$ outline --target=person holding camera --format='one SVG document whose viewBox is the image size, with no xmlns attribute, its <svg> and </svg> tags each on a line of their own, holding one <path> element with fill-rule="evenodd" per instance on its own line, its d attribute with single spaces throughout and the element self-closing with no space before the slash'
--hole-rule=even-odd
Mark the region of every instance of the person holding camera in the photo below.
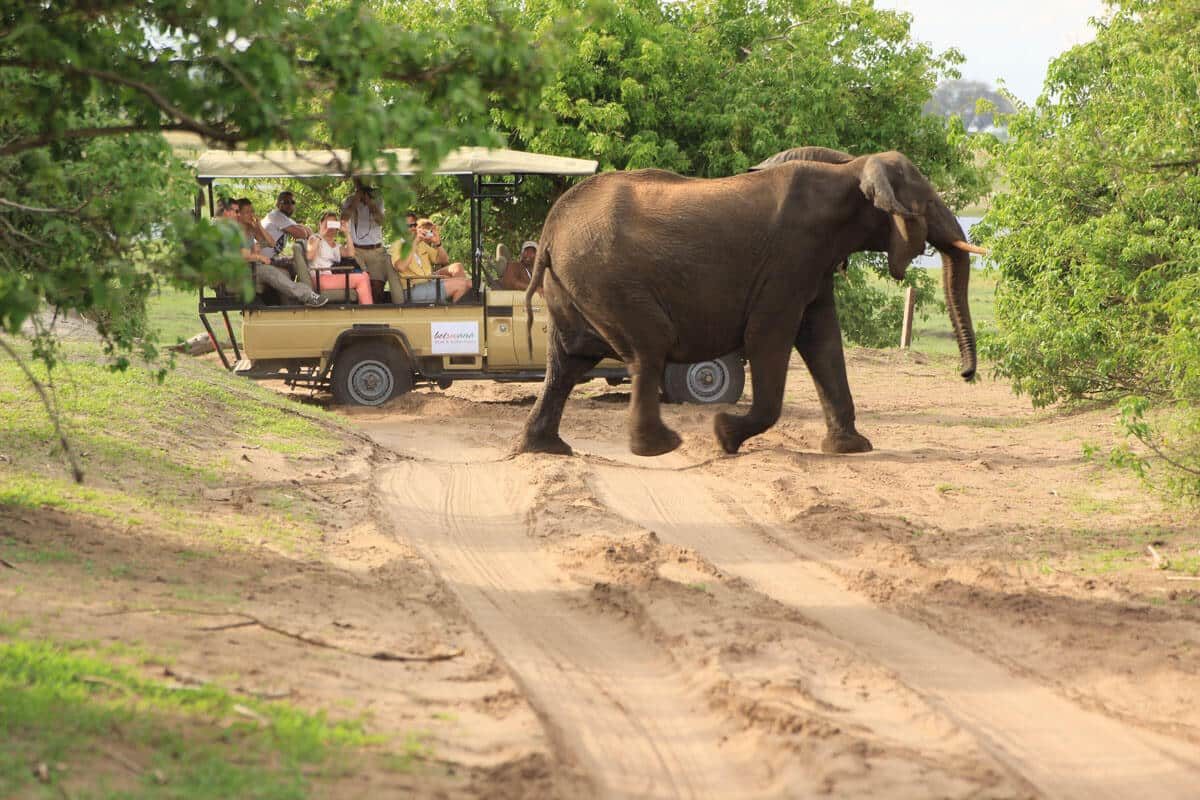
<svg viewBox="0 0 1200 800">
<path fill-rule="evenodd" d="M 260 251 L 259 244 L 241 220 L 239 207 L 236 201 L 223 198 L 219 202 L 218 221 L 236 228 L 241 238 L 241 256 L 251 268 L 256 292 L 261 294 L 266 287 L 273 288 L 283 298 L 314 307 L 319 307 L 327 303 L 325 299 L 302 284 L 294 282 L 290 277 L 272 265 L 270 257 Z"/>
<path fill-rule="evenodd" d="M 356 249 L 351 240 L 339 245 L 337 237 L 343 234 L 338 214 L 331 211 L 322 215 L 317 233 L 308 239 L 306 250 L 306 256 L 314 286 L 321 291 L 337 291 L 348 287 L 356 291 L 359 305 L 373 305 L 373 299 L 371 282 L 368 274 L 362 272 L 334 273 L 330 270 L 344 259 L 355 259 Z"/>
<path fill-rule="evenodd" d="M 383 244 L 384 204 L 377 190 L 359 179 L 355 179 L 355 191 L 342 203 L 341 224 L 355 250 L 355 260 L 369 276 L 375 296 L 382 297 L 386 282 L 394 296 L 404 288 Z"/>
<path fill-rule="evenodd" d="M 394 245 L 391 251 L 395 267 L 401 275 L 411 278 L 408 298 L 410 302 L 433 302 L 437 300 L 437 282 L 432 278 L 441 278 L 442 298 L 456 302 L 471 289 L 471 283 L 461 263 L 451 263 L 447 252 L 442 244 L 440 233 L 434 223 L 425 217 L 417 221 L 414 231 L 414 243 L 407 258 L 402 260 L 400 246 Z"/>
</svg>

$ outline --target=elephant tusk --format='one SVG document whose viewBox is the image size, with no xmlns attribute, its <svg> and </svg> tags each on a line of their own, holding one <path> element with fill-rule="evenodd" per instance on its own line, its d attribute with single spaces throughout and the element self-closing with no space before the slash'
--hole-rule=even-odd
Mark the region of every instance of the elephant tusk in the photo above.
<svg viewBox="0 0 1200 800">
<path fill-rule="evenodd" d="M 976 246 L 961 240 L 954 241 L 951 245 L 966 252 L 978 255 L 988 255 L 991 253 L 988 249 Z"/>
</svg>

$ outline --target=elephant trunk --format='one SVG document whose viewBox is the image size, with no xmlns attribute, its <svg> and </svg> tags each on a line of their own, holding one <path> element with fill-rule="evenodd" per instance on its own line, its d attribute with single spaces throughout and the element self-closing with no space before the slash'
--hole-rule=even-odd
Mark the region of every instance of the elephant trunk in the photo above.
<svg viewBox="0 0 1200 800">
<path fill-rule="evenodd" d="M 960 353 L 961 375 L 967 381 L 973 380 L 977 365 L 976 342 L 969 308 L 968 288 L 971 269 L 969 253 L 956 247 L 950 250 L 941 252 L 943 264 L 943 280 L 947 307 Z"/>
</svg>

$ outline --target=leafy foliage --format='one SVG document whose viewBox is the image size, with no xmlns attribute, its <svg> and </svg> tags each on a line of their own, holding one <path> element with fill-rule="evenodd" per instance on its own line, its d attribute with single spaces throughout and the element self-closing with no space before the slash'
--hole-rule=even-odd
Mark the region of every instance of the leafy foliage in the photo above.
<svg viewBox="0 0 1200 800">
<path fill-rule="evenodd" d="M 996 310 L 1000 333 L 987 339 L 983 349 L 999 370 L 1039 405 L 1076 398 L 1145 398 L 1126 406 L 1124 427 L 1130 435 L 1161 450 L 1158 466 L 1195 464 L 1200 445 L 1199 427 L 1185 420 L 1172 425 L 1173 436 L 1158 426 L 1147 402 L 1179 404 L 1180 412 L 1193 415 L 1200 393 L 1200 213 L 1200 79 L 1194 55 L 1200 51 L 1200 7 L 1186 0 L 1121 0 L 1098 28 L 1096 41 L 1068 51 L 1050 66 L 1045 92 L 1035 106 L 1015 114 L 1010 123 L 1011 142 L 997 153 L 1012 190 L 996 199 L 982 226 L 1001 271 Z M 1192 492 L 1200 492 L 1200 482 L 1192 475 Z"/>
<path fill-rule="evenodd" d="M 987 177 L 973 164 L 972 144 L 959 123 L 922 115 L 920 110 L 942 77 L 956 77 L 957 51 L 937 54 L 910 39 L 909 17 L 859 0 L 847 4 L 829 0 L 699 0 L 666 4 L 653 0 L 601 4 L 587 0 L 533 0 L 522 5 L 515 23 L 534 33 L 552 69 L 530 115 L 502 101 L 491 104 L 492 121 L 514 148 L 597 159 L 601 170 L 657 167 L 706 178 L 739 173 L 776 152 L 800 145 L 822 145 L 857 153 L 900 149 L 944 190 L 952 207 L 978 198 L 987 188 Z M 851 339 L 866 344 L 893 343 L 899 328 L 891 322 L 897 302 L 861 275 L 839 282 L 839 311 Z M 488 216 L 487 240 L 512 245 L 537 235 L 550 204 L 570 185 L 567 181 L 528 181 L 519 203 L 498 206 Z M 381 13 L 416 29 L 454 32 L 478 19 L 488 5 L 482 0 L 447 5 L 436 0 L 388 2 Z M 423 192 L 419 207 L 450 210 L 462 202 L 455 186 Z M 917 276 L 919 306 L 938 304 L 930 282 Z M 856 258 L 854 270 L 880 263 Z M 452 253 L 463 246 L 450 236 Z"/>
<path fill-rule="evenodd" d="M 433 163 L 457 145 L 499 143 L 490 126 L 487 104 L 501 101 L 518 117 L 530 92 L 540 87 L 540 58 L 527 32 L 511 24 L 511 11 L 488 9 L 450 35 L 415 31 L 380 19 L 366 4 L 328 4 L 307 15 L 287 0 L 241 3 L 189 0 L 27 3 L 0 1 L 0 89 L 7 103 L 0 125 L 0 329 L 14 333 L 44 305 L 99 314 L 103 336 L 118 355 L 145 341 L 144 300 L 157 279 L 184 287 L 202 281 L 246 282 L 234 238 L 187 215 L 195 185 L 162 138 L 162 132 L 189 132 L 217 145 L 342 147 L 350 149 L 354 165 L 399 142 L 417 148 L 424 163 Z"/>
</svg>

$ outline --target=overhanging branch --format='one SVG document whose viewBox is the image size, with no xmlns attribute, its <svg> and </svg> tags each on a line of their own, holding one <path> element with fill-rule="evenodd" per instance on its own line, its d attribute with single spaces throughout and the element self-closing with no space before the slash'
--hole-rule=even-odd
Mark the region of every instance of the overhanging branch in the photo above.
<svg viewBox="0 0 1200 800">
<path fill-rule="evenodd" d="M 0 59 L 0 67 L 13 67 L 89 77 L 100 81 L 133 89 L 141 94 L 166 115 L 178 121 L 178 125 L 169 127 L 178 130 L 190 130 L 212 139 L 230 144 L 237 143 L 241 139 L 237 134 L 204 122 L 193 117 L 172 103 L 155 87 L 149 84 L 112 71 L 66 64 L 22 59 Z"/>
<path fill-rule="evenodd" d="M 123 125 L 121 126 L 101 126 L 69 130 L 16 140 L 0 147 L 0 156 L 11 155 L 31 149 L 48 145 L 60 140 L 87 139 L 135 133 L 141 133 L 172 130 L 191 130 L 184 126 L 169 126 L 151 127 L 139 125 Z"/>
</svg>

